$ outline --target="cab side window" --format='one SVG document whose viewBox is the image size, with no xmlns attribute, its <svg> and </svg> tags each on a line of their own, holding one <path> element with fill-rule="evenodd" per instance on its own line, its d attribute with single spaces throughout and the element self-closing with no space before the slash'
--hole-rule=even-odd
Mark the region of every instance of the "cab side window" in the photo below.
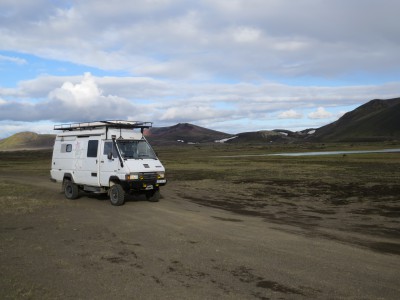
<svg viewBox="0 0 400 300">
<path fill-rule="evenodd" d="M 113 146 L 113 142 L 105 142 L 104 144 L 104 148 L 103 155 L 104 155 L 108 156 L 107 155 L 112 152 L 113 158 L 117 158 L 117 151 L 114 145 Z"/>
</svg>

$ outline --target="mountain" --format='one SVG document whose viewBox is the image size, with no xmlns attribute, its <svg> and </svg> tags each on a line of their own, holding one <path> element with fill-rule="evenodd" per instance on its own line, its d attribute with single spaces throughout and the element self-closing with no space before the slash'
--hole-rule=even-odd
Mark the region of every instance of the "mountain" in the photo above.
<svg viewBox="0 0 400 300">
<path fill-rule="evenodd" d="M 400 139 L 400 98 L 387 99 L 389 100 L 374 99 L 347 113 L 334 122 L 319 128 L 316 131 L 312 136 L 312 140 L 320 141 L 345 142 L 368 141 L 379 141 Z"/>
<path fill-rule="evenodd" d="M 225 133 L 217 131 L 212 130 L 202 127 L 187 123 L 180 123 L 174 126 L 166 127 L 153 127 L 145 131 L 145 135 L 148 140 L 153 144 L 164 144 L 187 143 L 204 143 L 213 142 L 217 140 L 225 139 L 231 137 L 232 135 Z"/>
<path fill-rule="evenodd" d="M 312 128 L 296 132 L 282 129 L 277 129 L 270 131 L 244 132 L 233 135 L 213 130 L 187 123 L 180 123 L 173 126 L 165 127 L 153 127 L 143 132 L 152 145 L 171 145 L 183 143 L 212 143 L 217 142 L 221 143 L 236 144 L 240 143 L 245 144 L 285 143 L 298 142 L 346 142 L 371 141 L 400 140 L 400 98 L 393 99 L 383 100 L 378 99 L 372 100 L 345 114 L 341 118 L 334 122 L 316 129 Z M 54 143 L 55 135 L 47 134 L 38 134 L 31 132 L 21 132 L 0 141 L 0 150 L 8 150 L 37 149 L 52 148 Z"/>
<path fill-rule="evenodd" d="M 4 139 L 0 140 L 0 150 L 11 150 L 34 149 L 39 149 L 52 148 L 54 144 L 55 135 L 47 134 L 39 134 L 31 132 L 21 132 Z"/>
</svg>

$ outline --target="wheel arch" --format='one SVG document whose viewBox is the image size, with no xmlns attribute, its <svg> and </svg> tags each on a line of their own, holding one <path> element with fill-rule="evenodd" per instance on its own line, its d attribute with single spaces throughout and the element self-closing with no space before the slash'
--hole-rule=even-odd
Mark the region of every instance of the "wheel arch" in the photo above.
<svg viewBox="0 0 400 300">
<path fill-rule="evenodd" d="M 110 189 L 113 185 L 117 184 L 120 184 L 121 183 L 120 179 L 116 176 L 111 176 L 109 179 L 109 185 Z"/>
<path fill-rule="evenodd" d="M 75 182 L 72 174 L 70 173 L 64 173 L 63 179 L 63 183 L 65 180 L 70 180 L 71 182 Z"/>
</svg>

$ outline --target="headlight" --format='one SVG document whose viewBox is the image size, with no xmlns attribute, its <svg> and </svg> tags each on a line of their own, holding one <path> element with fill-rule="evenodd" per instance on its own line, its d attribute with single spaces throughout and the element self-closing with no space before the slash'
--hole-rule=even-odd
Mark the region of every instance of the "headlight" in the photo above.
<svg viewBox="0 0 400 300">
<path fill-rule="evenodd" d="M 157 175 L 157 179 L 161 179 L 165 178 L 165 173 L 163 172 L 158 172 Z"/>
<path fill-rule="evenodd" d="M 139 174 L 137 173 L 131 173 L 133 174 L 126 175 L 126 180 L 135 180 L 139 179 Z"/>
</svg>

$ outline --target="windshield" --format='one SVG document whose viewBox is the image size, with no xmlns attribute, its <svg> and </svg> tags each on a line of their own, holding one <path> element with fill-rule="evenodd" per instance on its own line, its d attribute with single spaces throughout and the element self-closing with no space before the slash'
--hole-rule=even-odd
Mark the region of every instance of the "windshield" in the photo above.
<svg viewBox="0 0 400 300">
<path fill-rule="evenodd" d="M 157 158 L 154 152 L 148 143 L 144 140 L 118 140 L 117 143 L 121 155 L 123 159 L 141 159 L 145 158 L 150 159 L 157 159 Z"/>
</svg>

